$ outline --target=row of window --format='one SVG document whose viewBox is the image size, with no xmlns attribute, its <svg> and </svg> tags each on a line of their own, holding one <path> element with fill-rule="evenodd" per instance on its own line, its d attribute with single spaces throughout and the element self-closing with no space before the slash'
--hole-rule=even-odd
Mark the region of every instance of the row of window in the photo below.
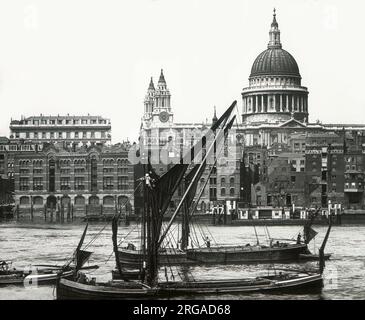
<svg viewBox="0 0 365 320">
<path fill-rule="evenodd" d="M 33 166 L 42 166 L 43 164 L 43 160 L 33 160 L 35 161 L 27 160 L 19 160 L 18 162 L 19 166 L 23 166 L 28 167 L 33 163 Z M 129 166 L 130 164 L 129 160 L 127 159 L 117 159 L 117 162 L 116 160 L 118 166 Z M 71 166 L 72 161 L 70 160 L 59 160 L 59 165 L 62 166 Z M 72 162 L 76 165 L 84 166 L 86 164 L 86 160 L 79 160 L 77 159 Z M 112 159 L 104 159 L 103 162 L 104 165 L 113 165 L 115 161 Z M 11 162 L 8 163 L 8 168 L 12 168 L 15 164 Z"/>
<path fill-rule="evenodd" d="M 235 188 L 230 188 L 229 191 L 229 195 L 233 197 L 234 195 L 235 197 Z M 220 192 L 221 194 L 221 196 L 226 196 L 226 188 L 221 188 Z"/>
<path fill-rule="evenodd" d="M 217 178 L 212 177 L 209 181 L 211 185 L 216 185 L 217 183 Z M 230 185 L 234 185 L 235 181 L 235 180 L 232 176 L 229 180 Z M 226 179 L 227 178 L 223 177 L 221 179 L 221 185 L 225 185 L 226 183 Z M 201 180 L 202 185 L 205 181 L 205 180 L 203 177 Z"/>
<path fill-rule="evenodd" d="M 357 188 L 357 186 L 360 190 L 363 186 L 364 185 L 360 182 L 357 183 L 357 184 L 354 182 L 350 183 L 345 183 L 345 187 L 346 189 L 353 188 Z"/>
<path fill-rule="evenodd" d="M 72 125 L 83 124 L 107 124 L 107 120 L 103 119 L 52 119 L 40 119 L 42 120 L 36 119 L 32 119 L 34 120 L 23 120 L 23 124 L 28 125 L 49 125 L 47 124 L 54 125 L 61 125 L 66 124 L 64 125 L 69 125 L 74 124 Z"/>
<path fill-rule="evenodd" d="M 282 85 L 292 85 L 299 84 L 299 82 L 297 79 L 291 78 L 268 78 L 270 77 L 263 78 L 259 77 L 261 78 L 257 78 L 251 79 L 250 84 L 263 85 L 267 84 Z"/>
<path fill-rule="evenodd" d="M 105 131 L 97 132 L 92 131 L 72 132 L 66 131 L 68 132 L 55 132 L 51 131 L 53 132 L 24 132 L 26 133 L 16 132 L 15 134 L 15 138 L 37 139 L 57 139 L 55 138 L 61 139 L 65 138 L 68 139 L 73 139 L 71 138 L 77 139 L 84 138 L 82 139 L 95 138 L 106 138 L 106 133 Z"/>
<path fill-rule="evenodd" d="M 296 142 L 295 144 L 294 142 L 294 148 L 296 149 L 300 149 L 300 146 L 305 149 L 306 145 L 306 143 L 304 142 L 300 143 Z"/>
<path fill-rule="evenodd" d="M 125 190 L 129 189 L 129 182 L 128 177 L 118 177 L 117 182 L 117 190 Z M 67 177 L 62 177 L 60 180 L 60 190 L 71 190 L 71 178 Z M 83 177 L 74 177 L 74 184 L 75 190 L 85 190 L 85 181 Z M 113 177 L 107 177 L 103 179 L 103 189 L 110 190 L 114 190 L 114 181 Z M 20 178 L 19 183 L 19 190 L 26 191 L 30 189 L 30 178 Z M 43 184 L 43 178 L 36 177 L 38 178 L 33 178 L 33 190 L 43 190 L 44 185 Z"/>
</svg>

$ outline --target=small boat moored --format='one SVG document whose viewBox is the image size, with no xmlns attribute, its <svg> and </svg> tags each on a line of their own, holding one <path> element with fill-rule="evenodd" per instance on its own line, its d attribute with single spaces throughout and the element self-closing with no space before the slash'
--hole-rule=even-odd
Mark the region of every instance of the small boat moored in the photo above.
<svg viewBox="0 0 365 320">
<path fill-rule="evenodd" d="M 85 229 L 71 260 L 63 266 L 55 265 L 39 265 L 29 266 L 21 270 L 12 267 L 12 261 L 0 261 L 0 286 L 13 285 L 21 285 L 28 286 L 26 285 L 55 284 L 58 278 L 70 278 L 79 270 L 98 269 L 97 265 L 84 267 L 85 264 L 89 259 L 92 253 L 81 249 L 86 233 L 88 225 L 86 225 Z"/>
</svg>

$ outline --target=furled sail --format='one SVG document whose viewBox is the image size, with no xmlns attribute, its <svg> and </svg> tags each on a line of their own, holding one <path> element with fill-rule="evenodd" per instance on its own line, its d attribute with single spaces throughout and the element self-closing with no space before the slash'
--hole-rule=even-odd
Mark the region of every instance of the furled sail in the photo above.
<svg viewBox="0 0 365 320">
<path fill-rule="evenodd" d="M 194 175 L 192 179 L 193 180 L 186 189 L 184 194 L 181 200 L 164 231 L 160 237 L 158 243 L 159 247 L 166 236 L 177 214 L 186 200 L 192 189 L 191 196 L 194 197 L 196 192 L 195 185 L 198 181 L 199 175 L 201 175 L 203 171 L 202 169 L 205 165 L 208 158 L 215 149 L 216 143 L 220 139 L 225 138 L 229 128 L 232 126 L 235 117 L 229 120 L 232 111 L 236 104 L 235 100 L 230 107 L 226 111 L 217 121 L 217 122 L 212 125 L 211 130 L 208 134 L 210 137 L 206 135 L 202 138 L 202 140 L 211 138 L 211 136 L 213 133 L 214 139 L 206 152 L 204 152 L 204 157 L 202 163 L 199 164 L 199 168 Z M 216 134 L 215 130 L 221 125 L 223 130 L 221 130 Z M 202 142 L 200 141 L 195 145 L 198 145 Z"/>
<path fill-rule="evenodd" d="M 88 224 L 86 224 L 84 231 L 77 247 L 75 251 L 75 260 L 76 270 L 79 270 L 87 261 L 92 253 L 92 252 L 81 250 L 82 245 L 84 241 L 88 227 Z"/>
<path fill-rule="evenodd" d="M 187 158 L 192 154 L 199 152 L 203 152 L 203 148 L 206 141 L 213 138 L 214 146 L 216 141 L 215 130 L 221 126 L 225 127 L 230 117 L 234 107 L 237 105 L 235 100 L 230 107 L 225 112 L 212 126 L 210 131 L 199 141 L 193 146 L 190 153 L 182 158 L 179 164 L 176 164 L 163 175 L 160 177 L 155 173 L 149 161 L 148 164 L 148 172 L 145 176 L 145 191 L 147 207 L 146 214 L 147 238 L 147 246 L 148 250 L 147 261 L 147 283 L 151 286 L 155 286 L 157 280 L 158 250 L 167 232 L 185 200 L 190 190 L 194 191 L 193 182 L 197 181 L 198 175 L 202 173 L 202 169 L 209 154 L 212 150 L 213 145 L 210 146 L 208 151 L 204 155 L 203 163 L 199 164 L 199 167 L 193 177 L 184 195 L 174 213 L 167 227 L 161 236 L 162 219 L 176 190 L 181 183 L 185 173 L 190 163 Z M 194 197 L 196 190 L 190 194 Z"/>
<path fill-rule="evenodd" d="M 307 244 L 319 233 L 314 230 L 314 229 L 309 226 L 310 227 L 305 227 L 304 230 L 304 236 L 305 240 L 304 238 L 306 244 Z"/>
<path fill-rule="evenodd" d="M 81 250 L 79 250 L 76 256 L 76 270 L 78 270 L 84 266 L 84 265 L 89 259 L 92 253 L 91 251 Z"/>
</svg>

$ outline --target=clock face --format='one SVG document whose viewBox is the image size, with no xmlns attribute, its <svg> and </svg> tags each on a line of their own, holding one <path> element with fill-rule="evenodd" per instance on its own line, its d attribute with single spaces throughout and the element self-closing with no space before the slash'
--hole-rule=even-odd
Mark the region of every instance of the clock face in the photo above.
<svg viewBox="0 0 365 320">
<path fill-rule="evenodd" d="M 169 114 L 167 112 L 163 111 L 159 114 L 159 118 L 161 122 L 167 122 L 169 118 Z"/>
</svg>

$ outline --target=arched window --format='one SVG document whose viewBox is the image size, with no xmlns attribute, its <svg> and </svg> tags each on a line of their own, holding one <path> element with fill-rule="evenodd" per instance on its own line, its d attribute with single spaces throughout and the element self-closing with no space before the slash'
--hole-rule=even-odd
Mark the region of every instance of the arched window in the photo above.
<svg viewBox="0 0 365 320">
<path fill-rule="evenodd" d="M 25 196 L 21 196 L 19 202 L 20 200 L 20 205 L 29 205 L 30 202 L 29 197 Z"/>
<path fill-rule="evenodd" d="M 129 202 L 129 198 L 126 196 L 119 196 L 118 199 L 118 205 L 120 206 L 124 206 Z"/>
<path fill-rule="evenodd" d="M 235 181 L 234 177 L 231 177 L 230 180 L 230 185 L 232 185 L 236 182 Z"/>
<path fill-rule="evenodd" d="M 225 196 L 226 194 L 226 189 L 225 188 L 221 188 L 221 196 Z"/>
<path fill-rule="evenodd" d="M 33 204 L 36 205 L 43 205 L 43 198 L 39 196 L 37 196 L 33 198 Z"/>
<path fill-rule="evenodd" d="M 234 188 L 230 188 L 230 195 L 231 197 L 235 195 L 235 189 Z"/>
<path fill-rule="evenodd" d="M 99 205 L 99 198 L 96 196 L 91 196 L 89 199 L 89 204 L 92 205 Z"/>
<path fill-rule="evenodd" d="M 112 196 L 105 196 L 103 199 L 103 205 L 109 206 L 113 206 L 114 204 L 114 197 Z"/>
<path fill-rule="evenodd" d="M 70 197 L 65 196 L 61 198 L 61 205 L 65 206 L 69 206 L 68 205 L 71 201 Z"/>
<path fill-rule="evenodd" d="M 85 198 L 82 196 L 77 196 L 74 201 L 75 205 L 85 205 Z"/>
</svg>

